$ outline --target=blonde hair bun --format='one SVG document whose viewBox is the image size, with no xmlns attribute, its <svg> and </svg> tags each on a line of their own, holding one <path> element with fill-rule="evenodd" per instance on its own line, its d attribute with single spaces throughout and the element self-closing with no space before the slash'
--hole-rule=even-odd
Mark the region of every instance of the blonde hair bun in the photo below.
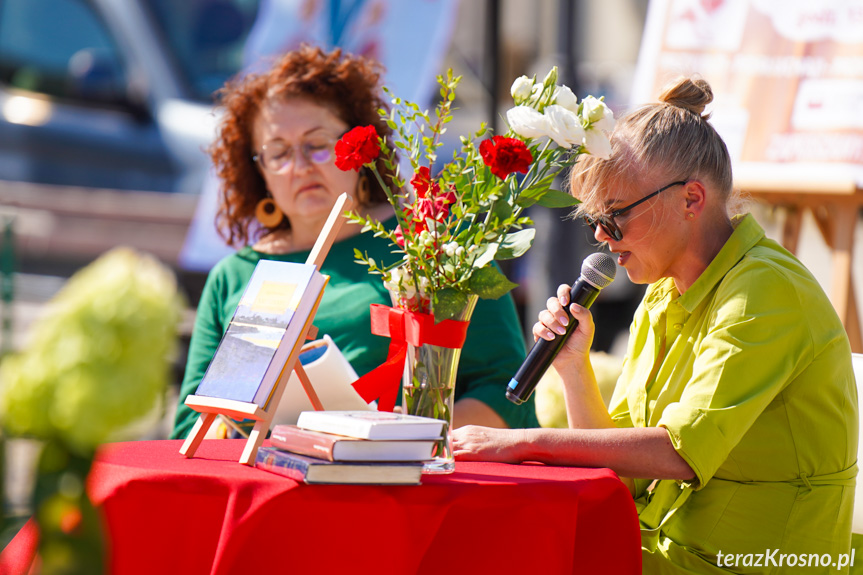
<svg viewBox="0 0 863 575">
<path fill-rule="evenodd" d="M 660 95 L 659 100 L 673 106 L 685 109 L 706 119 L 709 118 L 710 114 L 704 114 L 705 107 L 713 100 L 713 92 L 708 82 L 702 78 L 697 77 L 681 77 L 667 86 Z"/>
</svg>

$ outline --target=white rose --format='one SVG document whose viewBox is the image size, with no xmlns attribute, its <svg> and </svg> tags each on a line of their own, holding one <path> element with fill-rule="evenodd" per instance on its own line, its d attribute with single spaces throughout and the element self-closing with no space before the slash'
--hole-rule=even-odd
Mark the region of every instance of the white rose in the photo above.
<svg viewBox="0 0 863 575">
<path fill-rule="evenodd" d="M 536 110 L 528 106 L 521 105 L 510 109 L 506 114 L 507 121 L 511 129 L 520 136 L 526 138 L 536 138 L 549 135 L 550 128 L 548 124 L 548 119 L 542 114 Z"/>
<path fill-rule="evenodd" d="M 531 96 L 532 90 L 534 84 L 533 80 L 523 75 L 515 80 L 511 88 L 511 94 L 516 104 L 520 104 Z"/>
<path fill-rule="evenodd" d="M 548 120 L 549 126 L 549 131 L 547 135 L 561 147 L 568 148 L 575 144 L 581 144 L 585 136 L 585 132 L 580 119 L 576 114 L 561 106 L 557 105 L 550 105 L 545 110 L 545 115 Z"/>
<path fill-rule="evenodd" d="M 582 117 L 587 125 L 594 129 L 609 131 L 613 130 L 615 125 L 615 120 L 612 112 L 603 101 L 592 96 L 586 96 L 582 102 Z"/>
<path fill-rule="evenodd" d="M 578 108 L 577 98 L 570 88 L 565 85 L 561 85 L 556 89 L 553 103 L 563 107 L 577 114 Z"/>
<path fill-rule="evenodd" d="M 608 159 L 611 155 L 612 151 L 610 141 L 603 131 L 592 127 L 585 130 L 584 145 L 588 154 L 604 159 Z"/>
</svg>

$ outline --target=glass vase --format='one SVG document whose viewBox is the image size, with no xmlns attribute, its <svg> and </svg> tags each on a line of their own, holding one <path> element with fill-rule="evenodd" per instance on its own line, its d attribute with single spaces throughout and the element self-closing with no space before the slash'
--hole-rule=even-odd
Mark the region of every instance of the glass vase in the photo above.
<svg viewBox="0 0 863 575">
<path fill-rule="evenodd" d="M 402 412 L 408 414 L 439 419 L 445 422 L 443 438 L 436 445 L 432 460 L 424 464 L 423 473 L 430 474 L 445 474 L 454 472 L 455 466 L 452 449 L 451 435 L 456 377 L 461 349 L 451 348 L 428 344 L 417 346 L 408 343 L 402 386 Z M 393 307 L 415 312 L 430 313 L 431 301 L 427 296 L 390 290 Z M 465 322 L 469 321 L 477 302 L 477 295 L 470 295 L 466 305 L 451 319 Z"/>
</svg>

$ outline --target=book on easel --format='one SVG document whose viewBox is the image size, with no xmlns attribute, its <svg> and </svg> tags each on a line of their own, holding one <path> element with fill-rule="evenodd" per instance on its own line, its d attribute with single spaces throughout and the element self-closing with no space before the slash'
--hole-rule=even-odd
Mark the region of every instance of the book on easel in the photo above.
<svg viewBox="0 0 863 575">
<path fill-rule="evenodd" d="M 311 319 L 311 313 L 321 297 L 328 278 L 317 271 L 315 265 L 265 260 L 260 260 L 257 265 L 229 325 L 195 394 L 200 396 L 221 398 L 251 403 L 266 407 L 287 359 L 295 347 L 303 344 L 301 336 Z"/>
<path fill-rule="evenodd" d="M 215 354 L 213 360 L 195 394 L 187 396 L 184 403 L 201 414 L 180 449 L 181 454 L 192 458 L 218 416 L 240 419 L 249 419 L 255 422 L 239 460 L 242 464 L 253 465 L 256 453 L 263 441 L 292 372 L 296 373 L 314 409 L 324 409 L 298 358 L 302 344 L 317 334 L 312 322 L 321 300 L 327 278 L 318 272 L 345 219 L 342 214 L 352 206 L 352 199 L 344 192 L 337 200 L 304 265 L 264 260 L 259 263 L 228 329 Z M 272 272 L 278 268 L 283 272 L 290 268 L 291 272 L 286 275 Z M 266 328 L 274 328 L 275 333 L 268 333 Z"/>
</svg>

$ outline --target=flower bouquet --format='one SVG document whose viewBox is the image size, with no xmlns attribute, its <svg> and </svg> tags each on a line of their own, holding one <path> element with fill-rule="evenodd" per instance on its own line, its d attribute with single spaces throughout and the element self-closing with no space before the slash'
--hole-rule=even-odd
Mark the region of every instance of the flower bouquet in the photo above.
<svg viewBox="0 0 863 575">
<path fill-rule="evenodd" d="M 491 262 L 519 257 L 531 246 L 535 232 L 523 210 L 535 204 L 551 208 L 571 206 L 578 202 L 571 195 L 550 188 L 559 170 L 572 165 L 583 152 L 607 158 L 611 148 L 605 132 L 614 128 L 613 114 L 603 101 L 588 95 L 580 102 L 566 85 L 557 85 L 557 70 L 555 66 L 541 83 L 522 75 L 514 82 L 511 92 L 516 105 L 506 113 L 509 128 L 504 136 L 490 136 L 484 123 L 472 137 L 461 137 L 461 148 L 435 177 L 430 168 L 435 164 L 446 126 L 452 119 L 452 104 L 460 77 L 439 77 L 441 100 L 433 117 L 415 104 L 393 96 L 392 111 L 379 110 L 396 134 L 393 143 L 379 137 L 372 126 L 358 127 L 346 133 L 336 145 L 336 165 L 343 170 L 369 168 L 388 195 L 399 222 L 395 230 L 387 230 L 380 222 L 351 213 L 350 219 L 376 235 L 386 237 L 401 259 L 386 267 L 358 252 L 357 261 L 368 266 L 371 273 L 382 275 L 386 283 L 412 294 L 420 294 L 426 308 L 439 321 L 453 317 L 467 302 L 469 295 L 496 299 L 515 287 Z M 406 155 L 413 171 L 410 190 L 400 175 L 397 149 Z M 391 182 L 384 182 L 374 163 L 380 155 L 394 175 Z"/>
<path fill-rule="evenodd" d="M 397 258 L 393 264 L 384 264 L 356 250 L 356 262 L 366 265 L 371 273 L 381 275 L 396 308 L 433 316 L 433 325 L 448 321 L 467 322 L 478 298 L 499 298 L 516 286 L 503 275 L 493 261 L 517 258 L 530 248 L 535 234 L 531 219 L 523 212 L 533 204 L 554 208 L 574 205 L 578 200 L 551 187 L 558 173 L 586 153 L 607 157 L 611 148 L 605 132 L 614 128 L 613 114 L 602 100 L 588 96 L 579 102 L 569 87 L 557 84 L 557 68 L 553 68 L 542 81 L 522 76 L 513 83 L 511 92 L 516 105 L 506 113 L 508 128 L 504 135 L 491 135 L 484 123 L 475 133 L 460 138 L 461 146 L 443 168 L 433 174 L 447 124 L 451 121 L 456 88 L 460 79 L 451 73 L 438 77 L 441 99 L 433 115 L 413 103 L 392 96 L 393 109 L 378 111 L 393 131 L 392 141 L 379 136 L 373 126 L 359 126 L 346 133 L 335 146 L 336 165 L 344 171 L 368 168 L 386 192 L 398 221 L 394 230 L 380 222 L 354 213 L 348 217 L 367 231 L 388 239 Z M 403 406 L 407 413 L 437 417 L 451 423 L 452 395 L 459 350 L 429 344 L 409 347 L 407 369 L 403 386 Z M 410 184 L 400 176 L 399 153 L 409 161 L 413 174 Z M 385 181 L 375 164 L 381 160 L 388 170 L 390 181 Z"/>
</svg>

